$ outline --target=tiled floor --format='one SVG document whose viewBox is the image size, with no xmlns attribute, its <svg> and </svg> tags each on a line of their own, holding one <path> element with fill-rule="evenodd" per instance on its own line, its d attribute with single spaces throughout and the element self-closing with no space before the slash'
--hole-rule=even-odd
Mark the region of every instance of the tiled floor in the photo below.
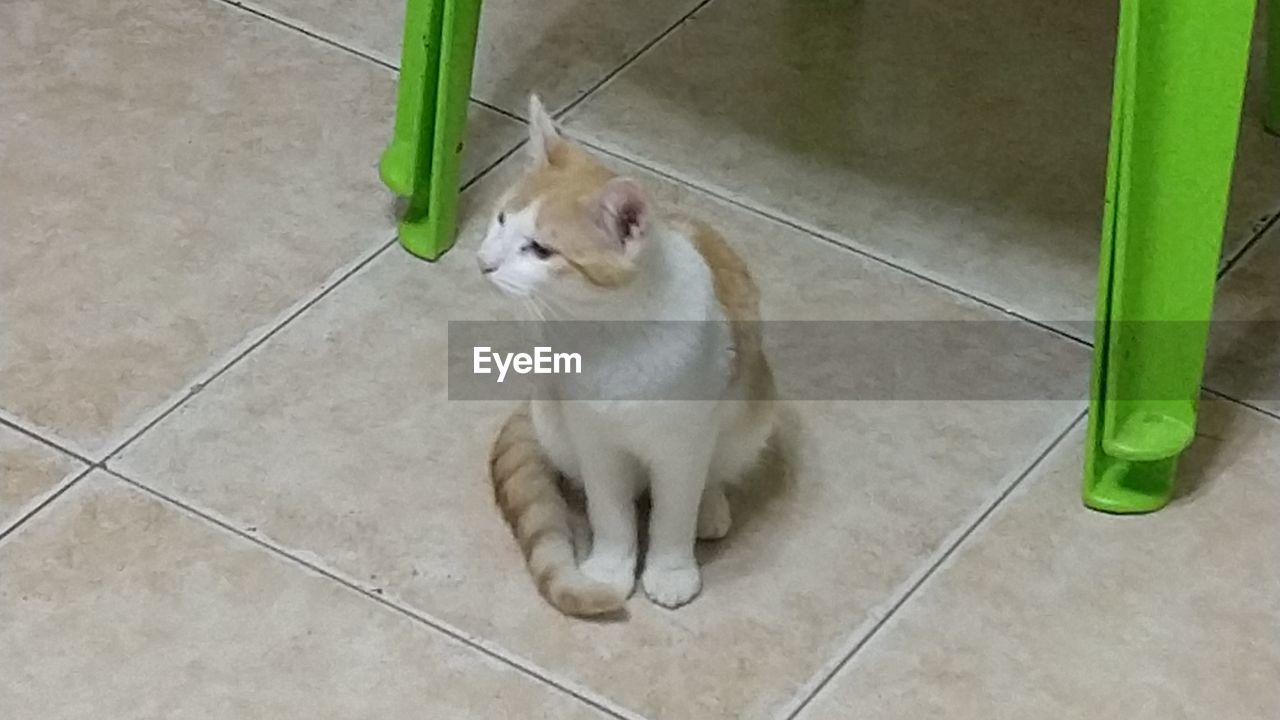
<svg viewBox="0 0 1280 720">
<path fill-rule="evenodd" d="M 1156 516 L 1112 519 L 1083 510 L 1077 500 L 1088 334 L 1069 322 L 1090 318 L 1108 104 L 1114 2 L 843 3 L 836 0 L 662 0 L 650 3 L 492 0 L 484 8 L 458 249 L 433 266 L 412 259 L 393 244 L 393 203 L 373 168 L 391 121 L 401 2 L 22 0 L 0 3 L 0 716 L 19 718 L 886 718 L 1271 718 L 1280 716 L 1280 565 L 1280 241 L 1268 218 L 1280 208 L 1280 140 L 1260 132 L 1254 91 L 1242 135 L 1201 438 L 1184 464 L 1180 499 Z M 737 502 L 738 525 L 730 539 L 702 549 L 707 589 L 690 607 L 666 612 L 634 598 L 624 623 L 566 621 L 538 599 L 485 485 L 485 449 L 508 404 L 446 401 L 446 320 L 509 317 L 510 309 L 479 280 L 471 257 L 490 201 L 519 168 L 523 97 L 539 89 L 571 130 L 670 204 L 709 219 L 739 246 L 762 284 L 766 318 L 794 320 L 990 320 L 1022 323 L 1037 352 L 979 357 L 955 382 L 1052 377 L 1043 400 L 789 403 L 780 457 Z M 778 375 L 803 384 L 796 357 L 778 349 Z"/>
</svg>

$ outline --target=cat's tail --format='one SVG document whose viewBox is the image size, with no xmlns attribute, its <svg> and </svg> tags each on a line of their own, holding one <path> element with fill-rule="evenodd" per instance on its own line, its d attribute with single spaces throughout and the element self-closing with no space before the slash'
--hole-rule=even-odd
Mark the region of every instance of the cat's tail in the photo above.
<svg viewBox="0 0 1280 720">
<path fill-rule="evenodd" d="M 581 572 L 575 560 L 568 505 L 558 486 L 558 472 L 545 457 L 536 436 L 527 404 L 510 415 L 496 438 L 490 455 L 490 472 L 497 503 L 524 553 L 529 571 L 543 597 L 561 612 L 571 616 L 588 617 L 614 613 L 623 609 L 626 598 L 607 585 L 591 579 Z"/>
</svg>

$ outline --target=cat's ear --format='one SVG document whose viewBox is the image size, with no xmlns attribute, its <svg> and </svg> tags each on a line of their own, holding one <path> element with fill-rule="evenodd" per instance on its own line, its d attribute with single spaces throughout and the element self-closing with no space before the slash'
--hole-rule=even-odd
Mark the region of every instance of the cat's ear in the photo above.
<svg viewBox="0 0 1280 720">
<path fill-rule="evenodd" d="M 617 247 L 621 248 L 638 239 L 644 237 L 648 229 L 652 210 L 651 203 L 638 183 L 630 178 L 620 177 L 608 181 L 598 193 L 595 199 L 595 221 Z"/>
<path fill-rule="evenodd" d="M 535 166 L 556 165 L 563 153 L 565 141 L 537 94 L 531 94 L 529 100 L 529 150 L 531 159 Z"/>
</svg>

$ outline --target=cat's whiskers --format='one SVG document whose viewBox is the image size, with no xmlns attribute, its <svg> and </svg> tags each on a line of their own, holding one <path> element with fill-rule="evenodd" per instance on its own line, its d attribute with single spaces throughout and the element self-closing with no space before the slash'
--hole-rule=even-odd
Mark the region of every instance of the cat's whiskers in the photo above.
<svg viewBox="0 0 1280 720">
<path fill-rule="evenodd" d="M 546 311 L 546 314 L 554 320 L 561 321 L 571 320 L 575 319 L 575 313 L 569 310 L 561 300 L 553 296 L 543 295 L 534 296 L 542 305 Z"/>
<path fill-rule="evenodd" d="M 542 322 L 546 322 L 546 318 L 545 316 L 538 306 L 535 300 L 530 297 L 521 298 L 521 301 L 526 311 L 532 319 Z"/>
<path fill-rule="evenodd" d="M 540 317 L 545 322 L 563 319 L 562 314 L 557 307 L 553 305 L 550 299 L 535 294 L 530 297 L 540 310 Z"/>
<path fill-rule="evenodd" d="M 534 310 L 527 296 L 519 292 L 518 287 L 513 283 L 499 276 L 495 276 L 491 280 L 498 288 L 504 294 L 519 301 L 523 309 L 534 319 L 539 319 L 538 315 Z"/>
<path fill-rule="evenodd" d="M 518 302 L 523 315 L 527 316 L 530 319 L 538 319 L 535 311 L 527 297 L 522 296 L 509 293 L 510 296 L 514 298 Z"/>
</svg>

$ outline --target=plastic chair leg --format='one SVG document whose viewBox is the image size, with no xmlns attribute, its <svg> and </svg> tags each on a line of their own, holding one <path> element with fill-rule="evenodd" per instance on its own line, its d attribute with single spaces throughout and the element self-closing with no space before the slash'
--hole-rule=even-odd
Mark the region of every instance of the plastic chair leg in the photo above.
<svg viewBox="0 0 1280 720">
<path fill-rule="evenodd" d="M 1090 508 L 1117 513 L 1149 512 L 1164 506 L 1172 496 L 1176 458 L 1192 442 L 1240 113 L 1255 0 L 1122 0 L 1103 230 L 1093 378 L 1083 499 Z"/>
<path fill-rule="evenodd" d="M 1280 0 L 1268 0 L 1266 15 L 1268 25 L 1267 30 L 1267 98 L 1265 124 L 1270 133 L 1280 135 Z"/>
<path fill-rule="evenodd" d="M 481 0 L 407 0 L 395 126 L 393 139 L 380 160 L 380 174 L 386 185 L 410 201 L 399 226 L 399 242 L 414 255 L 435 260 L 454 243 L 459 176 Z"/>
</svg>

